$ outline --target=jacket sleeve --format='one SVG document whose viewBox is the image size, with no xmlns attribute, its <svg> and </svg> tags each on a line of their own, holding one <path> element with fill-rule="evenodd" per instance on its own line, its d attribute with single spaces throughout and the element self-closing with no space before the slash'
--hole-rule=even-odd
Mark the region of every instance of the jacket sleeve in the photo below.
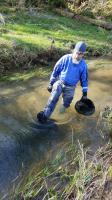
<svg viewBox="0 0 112 200">
<path fill-rule="evenodd" d="M 88 68 L 86 62 L 84 62 L 83 70 L 82 71 L 80 77 L 80 81 L 82 88 L 82 92 L 87 92 L 88 90 Z"/>
<path fill-rule="evenodd" d="M 50 84 L 53 85 L 55 81 L 56 81 L 59 76 L 61 71 L 62 71 L 64 64 L 64 57 L 65 56 L 61 57 L 55 65 L 52 73 L 50 79 Z"/>
</svg>

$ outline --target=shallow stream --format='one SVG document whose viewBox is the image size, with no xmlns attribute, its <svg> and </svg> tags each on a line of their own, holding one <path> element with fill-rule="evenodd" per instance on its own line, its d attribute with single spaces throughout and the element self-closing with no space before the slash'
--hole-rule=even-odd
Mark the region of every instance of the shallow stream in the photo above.
<svg viewBox="0 0 112 200">
<path fill-rule="evenodd" d="M 2 196 L 7 193 L 10 188 L 14 184 L 24 176 L 26 171 L 29 170 L 36 165 L 40 167 L 41 165 L 45 165 L 48 160 L 51 160 L 58 150 L 63 149 L 64 145 L 68 143 L 74 142 L 74 145 L 78 140 L 86 146 L 90 147 L 95 150 L 100 146 L 105 143 L 104 139 L 101 136 L 97 128 L 97 124 L 99 117 L 100 111 L 107 105 L 112 106 L 112 59 L 100 58 L 101 59 L 91 60 L 88 61 L 89 71 L 89 91 L 88 95 L 90 99 L 92 99 L 95 104 L 96 108 L 95 114 L 89 117 L 85 117 L 76 113 L 74 106 L 75 102 L 80 99 L 81 95 L 81 89 L 80 85 L 77 86 L 73 102 L 71 106 L 65 114 L 59 114 L 59 110 L 61 102 L 61 98 L 59 101 L 55 111 L 51 117 L 57 121 L 54 126 L 49 126 L 44 128 L 35 126 L 36 119 L 36 115 L 44 106 L 47 101 L 49 94 L 46 89 L 47 83 L 48 85 L 48 80 L 36 79 L 31 79 L 25 82 L 12 83 L 8 84 L 4 83 L 0 83 L 0 195 Z"/>
</svg>

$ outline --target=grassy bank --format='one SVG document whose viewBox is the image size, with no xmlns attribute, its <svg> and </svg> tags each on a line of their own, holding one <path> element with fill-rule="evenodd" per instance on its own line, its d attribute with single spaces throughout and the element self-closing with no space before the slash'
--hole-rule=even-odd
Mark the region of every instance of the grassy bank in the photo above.
<svg viewBox="0 0 112 200">
<path fill-rule="evenodd" d="M 58 15 L 50 11 L 31 9 L 22 11 L 17 11 L 15 8 L 7 9 L 1 6 L 0 11 L 3 16 L 5 23 L 1 25 L 0 30 L 0 70 L 1 74 L 5 74 L 10 71 L 18 71 L 30 69 L 37 68 L 39 64 L 46 66 L 51 65 L 52 60 L 54 62 L 61 56 L 66 53 L 71 52 L 76 42 L 80 40 L 84 40 L 88 46 L 87 51 L 87 55 L 93 56 L 106 55 L 112 53 L 111 45 L 112 43 L 111 32 L 103 29 L 99 27 L 87 24 L 85 24 L 74 19 L 72 19 Z"/>
<path fill-rule="evenodd" d="M 99 200 L 103 197 L 104 200 L 110 200 L 111 196 L 112 176 L 112 143 L 108 143 L 105 147 L 99 148 L 93 156 L 91 151 L 85 150 L 79 142 L 78 148 L 74 145 L 66 146 L 66 151 L 60 151 L 52 162 L 43 169 L 41 171 L 37 171 L 36 168 L 32 171 L 22 184 L 16 191 L 15 197 L 11 198 L 17 200 L 33 200 L 37 199 L 41 200 L 43 199 L 48 200 L 46 199 L 59 200 L 70 200 L 74 199 L 81 200 L 91 200 L 95 199 Z"/>
<path fill-rule="evenodd" d="M 48 78 L 49 75 L 50 77 L 51 71 L 51 67 L 46 67 L 38 66 L 38 68 L 34 68 L 25 70 L 23 69 L 19 70 L 19 72 L 14 72 L 10 71 L 7 73 L 3 75 L 1 73 L 0 78 L 0 82 L 5 83 L 12 83 L 25 82 L 31 79 L 36 79 L 34 78 L 38 79 L 36 78 L 43 79 Z"/>
</svg>

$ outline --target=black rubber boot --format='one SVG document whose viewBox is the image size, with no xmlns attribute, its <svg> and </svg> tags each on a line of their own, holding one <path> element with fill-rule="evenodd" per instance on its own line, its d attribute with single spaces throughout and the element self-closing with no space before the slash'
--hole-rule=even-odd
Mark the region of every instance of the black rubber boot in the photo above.
<svg viewBox="0 0 112 200">
<path fill-rule="evenodd" d="M 47 122 L 47 117 L 45 116 L 43 111 L 41 111 L 37 114 L 37 118 L 40 123 L 44 123 Z"/>
</svg>

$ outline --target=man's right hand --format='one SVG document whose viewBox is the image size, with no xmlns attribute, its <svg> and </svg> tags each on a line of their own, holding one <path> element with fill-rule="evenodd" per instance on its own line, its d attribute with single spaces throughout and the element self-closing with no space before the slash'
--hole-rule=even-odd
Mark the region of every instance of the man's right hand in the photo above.
<svg viewBox="0 0 112 200">
<path fill-rule="evenodd" d="M 52 93 L 50 92 L 52 92 L 52 87 L 53 87 L 50 83 L 49 86 L 47 88 L 48 92 Z"/>
</svg>

